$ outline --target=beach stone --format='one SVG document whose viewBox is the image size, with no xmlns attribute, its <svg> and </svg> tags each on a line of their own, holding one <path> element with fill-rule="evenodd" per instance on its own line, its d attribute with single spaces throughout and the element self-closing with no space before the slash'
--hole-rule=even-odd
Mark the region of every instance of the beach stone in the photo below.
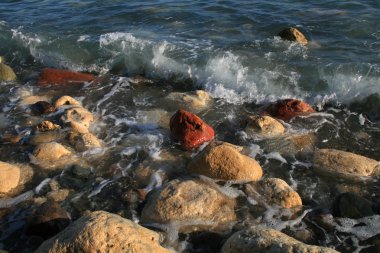
<svg viewBox="0 0 380 253">
<path fill-rule="evenodd" d="M 159 253 L 169 253 L 172 252 L 160 246 L 160 237 L 158 233 L 154 232 L 118 215 L 109 213 L 104 211 L 96 211 L 83 216 L 71 224 L 64 230 L 55 236 L 44 242 L 35 252 L 40 253 L 50 252 L 63 253 L 80 252 L 84 253 L 101 252 L 116 253 L 120 252 Z"/>
<path fill-rule="evenodd" d="M 281 207 L 286 208 L 293 208 L 302 206 L 302 200 L 298 193 L 291 188 L 284 180 L 277 178 L 268 178 L 258 182 L 257 187 L 258 192 L 271 204 L 275 204 Z"/>
<path fill-rule="evenodd" d="M 179 105 L 193 110 L 200 110 L 206 108 L 210 103 L 212 101 L 210 96 L 207 91 L 201 90 L 195 90 L 197 91 L 185 92 L 186 93 L 178 92 L 173 92 L 169 94 L 166 98 L 175 102 L 179 103 Z"/>
<path fill-rule="evenodd" d="M 57 160 L 61 159 L 63 157 L 72 155 L 72 153 L 62 145 L 56 142 L 51 142 L 47 143 L 43 143 L 38 145 L 35 149 L 33 153 L 33 155 L 35 158 L 37 163 L 42 162 L 49 162 L 53 163 Z"/>
<path fill-rule="evenodd" d="M 69 189 L 57 189 L 50 192 L 48 192 L 46 196 L 48 200 L 56 202 L 62 202 L 67 199 L 67 198 L 70 194 L 71 193 Z"/>
<path fill-rule="evenodd" d="M 92 122 L 93 124 L 94 120 L 94 117 L 92 113 L 85 109 L 81 107 L 78 107 L 67 110 L 65 114 L 65 121 L 70 123 L 70 125 L 72 129 L 72 131 L 84 134 L 89 132 L 89 128 Z"/>
<path fill-rule="evenodd" d="M 54 112 L 55 112 L 56 108 L 48 102 L 44 101 L 38 101 L 30 106 L 31 109 L 34 114 L 39 115 L 44 114 L 48 114 Z"/>
<path fill-rule="evenodd" d="M 81 106 L 80 102 L 70 96 L 63 96 L 58 99 L 57 99 L 55 103 L 55 107 L 58 107 L 56 108 L 63 106 L 71 105 L 72 106 Z"/>
<path fill-rule="evenodd" d="M 21 171 L 19 167 L 5 162 L 0 162 L 0 195 L 8 193 L 19 185 L 21 177 Z"/>
<path fill-rule="evenodd" d="M 58 86 L 62 86 L 74 84 L 84 84 L 84 83 L 93 81 L 95 79 L 95 75 L 77 72 L 67 70 L 59 69 L 45 68 L 41 73 L 38 79 L 38 85 L 44 87 L 51 85 Z"/>
<path fill-rule="evenodd" d="M 247 126 L 245 128 L 245 132 L 250 135 L 254 134 L 258 134 L 266 136 L 276 136 L 284 133 L 285 132 L 285 128 L 280 122 L 273 118 L 269 116 L 250 116 L 248 120 Z"/>
<path fill-rule="evenodd" d="M 282 156 L 289 157 L 296 155 L 300 153 L 308 153 L 314 151 L 317 138 L 316 138 L 315 134 L 311 133 L 306 134 L 281 136 L 274 138 L 265 139 L 262 145 L 262 147 L 265 151 L 269 153 L 274 152 L 281 154 Z"/>
<path fill-rule="evenodd" d="M 149 196 L 146 204 L 142 211 L 141 220 L 144 223 L 176 224 L 180 226 L 179 230 L 183 232 L 196 230 L 200 231 L 204 230 L 211 231 L 221 231 L 225 230 L 229 227 L 230 223 L 236 220 L 235 210 L 236 204 L 236 200 L 228 197 L 215 188 L 199 180 L 186 180 L 182 181 L 177 179 L 169 182 L 160 189 L 156 190 Z"/>
<path fill-rule="evenodd" d="M 75 133 L 71 133 L 69 138 L 70 140 L 70 144 L 74 146 L 77 151 L 81 152 L 85 151 L 89 149 L 98 148 L 102 147 L 102 142 L 94 135 L 90 133 L 80 134 L 73 132 Z"/>
<path fill-rule="evenodd" d="M 66 138 L 67 137 L 67 133 L 66 132 L 56 131 L 49 131 L 45 132 L 40 132 L 33 135 L 29 137 L 28 143 L 32 145 L 38 145 L 42 143 L 58 142 Z"/>
<path fill-rule="evenodd" d="M 12 68 L 7 65 L 3 63 L 3 57 L 0 56 L 0 81 L 13 81 L 17 79 L 16 75 L 12 69 Z"/>
<path fill-rule="evenodd" d="M 202 152 L 195 156 L 188 166 L 188 172 L 196 174 L 201 174 L 212 178 L 226 180 L 258 181 L 263 176 L 262 168 L 256 160 L 240 153 L 233 145 L 227 143 L 223 143 L 219 145 L 210 145 L 203 150 Z"/>
<path fill-rule="evenodd" d="M 21 100 L 20 99 L 20 104 L 25 106 L 27 105 L 31 105 L 36 103 L 40 101 L 44 101 L 49 102 L 50 100 L 47 96 L 43 96 L 33 95 L 31 96 L 23 96 Z"/>
<path fill-rule="evenodd" d="M 266 107 L 264 114 L 268 114 L 273 117 L 279 119 L 286 121 L 296 116 L 305 115 L 312 113 L 316 112 L 315 111 L 310 105 L 302 101 L 294 99 L 283 99 L 285 100 L 280 100 L 274 103 L 273 103 Z"/>
<path fill-rule="evenodd" d="M 211 127 L 203 121 L 197 116 L 191 113 L 184 110 L 180 109 L 171 117 L 170 122 L 170 129 L 173 139 L 180 142 L 183 149 L 190 150 L 198 147 L 204 143 L 210 141 L 214 138 L 215 133 L 212 127 Z"/>
<path fill-rule="evenodd" d="M 71 220 L 70 216 L 68 214 L 57 202 L 47 201 L 38 208 L 28 219 L 26 227 L 26 235 L 35 235 L 40 236 L 46 239 L 51 237 L 55 235 L 61 231 L 70 224 Z"/>
<path fill-rule="evenodd" d="M 326 247 L 315 246 L 306 244 L 299 241 L 283 233 L 276 230 L 270 228 L 266 228 L 259 226 L 253 226 L 249 228 L 238 232 L 237 232 L 230 237 L 225 243 L 222 248 L 221 253 L 250 253 L 254 252 L 277 253 L 337 253 L 339 252 Z"/>
<path fill-rule="evenodd" d="M 363 217 L 375 215 L 375 213 L 372 207 L 372 202 L 354 193 L 348 192 L 337 195 L 335 199 L 332 206 L 332 212 L 335 217 L 340 217 L 356 219 L 363 218 Z"/>
<path fill-rule="evenodd" d="M 44 132 L 53 131 L 58 129 L 61 127 L 58 125 L 53 123 L 53 122 L 45 120 L 46 121 L 42 121 L 41 123 L 37 125 L 36 129 L 40 132 Z"/>
<path fill-rule="evenodd" d="M 374 176 L 380 175 L 380 165 L 378 161 L 359 155 L 352 153 L 338 150 L 334 149 L 319 149 L 314 152 L 314 156 L 313 163 L 314 168 L 321 172 L 340 175 L 345 176 L 352 178 Z"/>
<path fill-rule="evenodd" d="M 6 131 L 2 133 L 1 139 L 2 143 L 6 143 L 15 144 L 19 143 L 22 138 L 21 134 L 20 136 L 16 131 Z"/>
<path fill-rule="evenodd" d="M 279 32 L 278 37 L 279 35 L 282 39 L 290 41 L 295 41 L 303 45 L 307 45 L 308 43 L 308 41 L 306 37 L 299 29 L 294 27 L 289 27 L 291 28 L 287 28 Z"/>
</svg>

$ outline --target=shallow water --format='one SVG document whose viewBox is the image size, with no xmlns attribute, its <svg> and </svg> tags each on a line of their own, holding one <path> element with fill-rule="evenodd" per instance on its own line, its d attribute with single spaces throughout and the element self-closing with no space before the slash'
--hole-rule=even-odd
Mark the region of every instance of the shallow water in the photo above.
<svg viewBox="0 0 380 253">
<path fill-rule="evenodd" d="M 380 29 L 378 14 L 380 7 L 378 1 L 320 1 L 314 4 L 303 1 L 287 1 L 280 3 L 233 1 L 160 1 L 152 2 L 96 1 L 46 1 L 1 1 L 0 6 L 0 50 L 19 77 L 19 82 L 2 83 L 0 87 L 1 123 L 0 130 L 13 129 L 22 136 L 24 145 L 1 144 L 0 149 L 0 160 L 28 164 L 33 147 L 27 143 L 33 134 L 34 120 L 27 108 L 19 105 L 22 98 L 28 95 L 38 95 L 56 98 L 62 95 L 70 95 L 81 101 L 98 119 L 92 130 L 105 143 L 104 148 L 76 154 L 91 167 L 92 174 L 82 174 L 79 169 L 68 168 L 63 172 L 43 173 L 36 165 L 30 164 L 37 172 L 31 183 L 26 186 L 21 203 L 5 211 L 12 211 L 1 218 L 0 247 L 12 252 L 30 252 L 38 243 L 24 234 L 23 227 L 34 205 L 47 194 L 47 187 L 39 184 L 47 178 L 55 178 L 65 188 L 73 189 L 73 194 L 62 204 L 75 220 L 85 210 L 108 210 L 138 222 L 142 203 L 125 199 L 124 192 L 141 187 L 151 190 L 174 178 L 189 176 L 185 169 L 195 152 L 184 152 L 170 139 L 168 121 L 177 109 L 185 106 L 166 98 L 171 92 L 204 89 L 214 97 L 212 105 L 194 112 L 216 130 L 218 140 L 230 142 L 244 147 L 243 153 L 257 159 L 263 168 L 265 177 L 281 177 L 301 195 L 305 207 L 294 215 L 270 206 L 265 210 L 258 210 L 257 205 L 245 189 L 245 184 L 218 182 L 222 190 L 239 199 L 239 223 L 236 229 L 247 224 L 262 223 L 290 234 L 302 228 L 309 228 L 316 234 L 311 243 L 332 247 L 343 252 L 359 252 L 366 244 L 362 234 L 376 235 L 377 228 L 367 221 L 334 220 L 333 229 L 323 228 L 316 220 L 328 211 L 335 196 L 343 189 L 358 192 L 375 203 L 380 200 L 378 179 L 363 179 L 354 181 L 318 174 L 313 169 L 309 152 L 296 152 L 297 148 L 286 139 L 275 141 L 249 136 L 240 124 L 246 115 L 259 113 L 262 104 L 282 98 L 301 98 L 311 103 L 319 112 L 307 117 L 297 117 L 286 125 L 288 135 L 316 135 L 314 147 L 346 150 L 380 161 L 380 131 L 378 110 L 371 114 L 361 110 L 359 106 L 349 107 L 351 103 L 372 94 L 380 94 Z M 91 72 L 104 76 L 100 83 L 87 85 L 81 88 L 43 89 L 36 86 L 36 78 L 43 67 L 52 67 Z M 179 252 L 218 252 L 227 235 L 208 234 L 178 235 L 174 227 L 160 229 L 166 232 L 165 245 Z M 313 41 L 307 46 L 281 41 L 276 35 L 282 28 L 297 24 Z M 134 177 L 138 168 L 148 164 L 154 173 L 145 185 L 138 185 Z M 144 76 L 148 81 L 136 85 L 136 75 Z M 214 238 L 215 244 L 207 245 L 208 238 Z M 358 230 L 357 221 L 364 225 L 359 227 L 367 233 Z"/>
</svg>

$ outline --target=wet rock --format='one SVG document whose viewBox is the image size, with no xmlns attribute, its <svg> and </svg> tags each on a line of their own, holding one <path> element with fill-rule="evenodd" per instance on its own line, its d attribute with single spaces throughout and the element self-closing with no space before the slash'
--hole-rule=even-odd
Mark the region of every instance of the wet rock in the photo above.
<svg viewBox="0 0 380 253">
<path fill-rule="evenodd" d="M 232 180 L 252 181 L 256 181 L 261 178 L 263 173 L 261 167 L 257 161 L 240 153 L 233 145 L 227 143 L 223 143 L 219 145 L 210 145 L 207 147 L 190 162 L 188 166 L 188 170 L 190 173 L 201 174 L 215 179 Z"/>
<path fill-rule="evenodd" d="M 277 253 L 291 253 L 295 252 L 300 253 L 339 253 L 331 248 L 309 245 L 305 244 L 285 234 L 280 232 L 273 229 L 257 226 L 253 226 L 245 230 L 240 231 L 232 235 L 225 243 L 222 248 L 221 253 L 249 253 L 254 252 Z"/>
<path fill-rule="evenodd" d="M 198 147 L 204 143 L 213 140 L 215 132 L 212 128 L 198 117 L 191 113 L 180 109 L 171 117 L 170 122 L 170 129 L 173 139 L 179 141 L 185 150 L 190 150 Z"/>
<path fill-rule="evenodd" d="M 129 220 L 123 218 L 117 215 L 102 211 L 97 211 L 89 214 L 85 215 L 73 223 L 64 230 L 54 237 L 46 241 L 37 249 L 36 253 L 49 252 L 58 252 L 62 253 L 77 252 L 89 253 L 92 252 L 130 252 L 149 253 L 153 252 L 160 253 L 166 252 L 169 253 L 170 251 L 160 246 L 160 238 L 159 234 L 143 227 Z"/>
<path fill-rule="evenodd" d="M 67 137 L 67 133 L 58 131 L 49 131 L 45 132 L 40 132 L 33 135 L 29 138 L 28 143 L 32 145 L 38 145 L 42 143 L 57 142 L 61 141 L 62 140 Z"/>
<path fill-rule="evenodd" d="M 19 185 L 21 177 L 21 172 L 19 167 L 8 163 L 2 162 L 0 162 L 0 195 L 8 193 Z"/>
<path fill-rule="evenodd" d="M 7 65 L 3 63 L 3 57 L 0 56 L 0 81 L 12 81 L 16 80 L 16 76 L 12 68 Z"/>
<path fill-rule="evenodd" d="M 271 204 L 275 204 L 280 206 L 284 208 L 293 208 L 302 206 L 302 201 L 298 193 L 291 188 L 284 180 L 277 178 L 268 178 L 258 182 L 257 189 L 260 194 L 263 195 L 266 200 Z"/>
<path fill-rule="evenodd" d="M 56 142 L 49 142 L 51 143 L 46 143 L 40 144 L 36 147 L 33 153 L 33 159 L 35 163 L 40 164 L 53 164 L 57 162 L 59 160 L 66 157 L 70 157 L 72 155 L 71 151 L 70 151 L 62 145 Z"/>
<path fill-rule="evenodd" d="M 173 101 L 177 103 L 182 107 L 184 107 L 193 110 L 201 110 L 206 108 L 212 102 L 211 98 L 207 92 L 202 90 L 197 90 L 195 91 L 183 93 L 179 92 L 173 92 L 169 94 L 166 98 Z"/>
<path fill-rule="evenodd" d="M 46 239 L 51 237 L 55 235 L 61 231 L 69 225 L 71 221 L 71 219 L 67 212 L 62 208 L 60 207 L 58 203 L 48 201 L 41 205 L 28 219 L 26 230 L 26 235 L 35 235 L 40 236 Z"/>
<path fill-rule="evenodd" d="M 271 115 L 272 117 L 280 119 L 286 121 L 296 116 L 307 115 L 311 113 L 314 113 L 315 111 L 311 106 L 304 102 L 299 100 L 291 99 L 283 99 L 285 100 L 280 100 L 270 105 L 266 108 L 264 113 Z"/>
<path fill-rule="evenodd" d="M 48 102 L 44 101 L 38 101 L 30 106 L 30 107 L 32 111 L 35 115 L 48 114 L 54 112 L 55 112 L 56 108 Z"/>
<path fill-rule="evenodd" d="M 359 252 L 364 253 L 371 253 L 380 252 L 380 234 L 378 234 L 360 243 L 364 246 L 367 246 Z"/>
<path fill-rule="evenodd" d="M 57 86 L 77 84 L 84 84 L 84 83 L 93 81 L 95 78 L 95 76 L 91 74 L 81 73 L 67 70 L 59 69 L 54 69 L 48 68 L 43 70 L 38 79 L 38 85 L 44 87 L 51 85 Z"/>
<path fill-rule="evenodd" d="M 222 231 L 228 229 L 229 225 L 237 219 L 234 210 L 237 201 L 226 196 L 213 187 L 199 180 L 173 180 L 160 189 L 155 191 L 149 196 L 146 204 L 142 212 L 141 219 L 143 223 L 147 223 L 176 224 L 180 226 L 179 230 L 183 232 L 199 230 L 216 231 Z"/>
<path fill-rule="evenodd" d="M 53 123 L 53 122 L 45 120 L 46 121 L 42 121 L 41 123 L 37 125 L 36 129 L 40 132 L 44 132 L 53 131 L 58 129 L 61 127 L 58 125 Z"/>
<path fill-rule="evenodd" d="M 80 106 L 80 102 L 73 98 L 69 96 L 63 96 L 58 99 L 57 99 L 55 103 L 55 107 L 60 108 L 58 107 L 70 105 L 73 106 Z"/>
<path fill-rule="evenodd" d="M 349 109 L 353 111 L 362 113 L 369 116 L 370 119 L 375 120 L 380 120 L 380 94 L 378 93 L 374 93 L 365 98 L 361 100 L 355 101 L 350 104 Z"/>
<path fill-rule="evenodd" d="M 23 137 L 16 132 L 14 131 L 5 131 L 2 135 L 1 137 L 2 143 L 6 143 L 15 144 L 19 143 L 22 138 Z"/>
<path fill-rule="evenodd" d="M 315 149 L 316 137 L 314 134 L 303 134 L 299 135 L 283 136 L 276 138 L 271 138 L 264 141 L 262 146 L 265 151 L 269 153 L 276 152 L 284 156 L 288 156 L 290 157 L 300 153 L 306 153 L 311 152 Z"/>
<path fill-rule="evenodd" d="M 247 127 L 246 125 L 245 132 L 250 135 L 254 135 L 257 134 L 269 137 L 274 136 L 276 136 L 284 133 L 285 132 L 285 128 L 280 122 L 273 118 L 268 116 L 251 116 L 248 120 Z"/>
<path fill-rule="evenodd" d="M 30 96 L 25 96 L 21 98 L 20 104 L 25 106 L 27 105 L 31 105 L 36 103 L 40 101 L 44 101 L 48 102 L 51 100 L 46 96 L 41 96 L 34 95 Z"/>
<path fill-rule="evenodd" d="M 375 213 L 372 208 L 372 203 L 368 200 L 353 193 L 348 192 L 338 195 L 334 201 L 332 207 L 333 215 L 336 217 L 342 217 L 356 219 L 374 215 Z"/>
<path fill-rule="evenodd" d="M 139 111 L 136 116 L 138 123 L 137 127 L 143 129 L 154 129 L 160 127 L 167 129 L 169 128 L 169 125 L 170 117 L 167 111 L 159 109 L 153 109 L 155 110 Z"/>
<path fill-rule="evenodd" d="M 380 164 L 375 160 L 362 156 L 353 153 L 332 149 L 320 149 L 315 151 L 314 156 L 313 164 L 314 168 L 320 171 L 325 173 L 341 175 L 346 177 L 355 178 L 365 176 L 375 176 L 380 174 Z"/>
<path fill-rule="evenodd" d="M 83 152 L 89 149 L 98 148 L 102 147 L 102 142 L 94 135 L 90 133 L 80 134 L 74 132 L 70 134 L 70 144 L 74 146 L 77 151 L 82 152 Z"/>
<path fill-rule="evenodd" d="M 314 234 L 311 230 L 307 229 L 299 229 L 301 230 L 297 230 L 294 234 L 295 239 L 299 240 L 305 243 L 311 242 L 313 240 Z"/>
<path fill-rule="evenodd" d="M 308 41 L 306 37 L 299 29 L 294 27 L 290 27 L 283 30 L 278 34 L 282 39 L 290 41 L 295 41 L 303 45 L 309 44 L 308 43 Z"/>
<path fill-rule="evenodd" d="M 62 202 L 67 199 L 67 198 L 70 194 L 71 193 L 69 189 L 58 189 L 53 191 L 52 191 L 48 193 L 47 194 L 46 196 L 48 200 L 56 202 Z"/>
<path fill-rule="evenodd" d="M 94 117 L 92 113 L 85 109 L 81 107 L 78 107 L 67 110 L 65 116 L 65 121 L 69 123 L 72 129 L 72 131 L 84 134 L 89 132 L 89 128 L 92 122 L 93 124 L 94 120 Z"/>
</svg>

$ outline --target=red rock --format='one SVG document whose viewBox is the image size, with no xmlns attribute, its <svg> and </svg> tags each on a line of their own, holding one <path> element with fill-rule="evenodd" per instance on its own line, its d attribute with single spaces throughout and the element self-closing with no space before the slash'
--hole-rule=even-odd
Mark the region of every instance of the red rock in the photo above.
<svg viewBox="0 0 380 253">
<path fill-rule="evenodd" d="M 293 99 L 285 99 L 276 102 L 268 106 L 265 110 L 264 114 L 268 114 L 272 116 L 273 117 L 283 120 L 289 120 L 294 117 L 300 115 L 306 115 L 312 113 L 316 112 L 315 111 L 310 105 L 302 101 Z"/>
<path fill-rule="evenodd" d="M 39 86 L 58 85 L 59 85 L 82 84 L 86 82 L 90 82 L 94 80 L 95 76 L 91 74 L 82 73 L 59 69 L 45 68 L 39 76 L 38 83 Z"/>
<path fill-rule="evenodd" d="M 173 138 L 181 143 L 182 147 L 186 150 L 190 150 L 198 147 L 205 142 L 212 140 L 215 134 L 214 130 L 197 116 L 191 113 L 184 110 L 180 109 L 171 117 L 170 122 L 170 126 L 171 134 Z"/>
</svg>

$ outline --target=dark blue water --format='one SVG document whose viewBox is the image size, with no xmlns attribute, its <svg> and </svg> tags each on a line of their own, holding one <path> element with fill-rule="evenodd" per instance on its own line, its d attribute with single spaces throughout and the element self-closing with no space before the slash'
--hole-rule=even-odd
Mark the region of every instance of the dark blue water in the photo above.
<svg viewBox="0 0 380 253">
<path fill-rule="evenodd" d="M 197 84 L 212 92 L 213 96 L 224 98 L 230 102 L 273 100 L 279 97 L 300 97 L 313 102 L 328 101 L 349 102 L 380 91 L 380 28 L 379 19 L 380 1 L 283 1 L 279 2 L 261 1 L 85 1 L 46 1 L 1 1 L 0 6 L 0 52 L 12 61 L 13 65 L 27 76 L 28 67 L 36 65 L 58 67 L 104 73 L 109 71 L 121 75 L 143 74 L 152 77 L 185 79 L 190 78 Z M 306 47 L 292 43 L 280 41 L 276 35 L 282 28 L 296 25 L 313 41 Z"/>
</svg>

